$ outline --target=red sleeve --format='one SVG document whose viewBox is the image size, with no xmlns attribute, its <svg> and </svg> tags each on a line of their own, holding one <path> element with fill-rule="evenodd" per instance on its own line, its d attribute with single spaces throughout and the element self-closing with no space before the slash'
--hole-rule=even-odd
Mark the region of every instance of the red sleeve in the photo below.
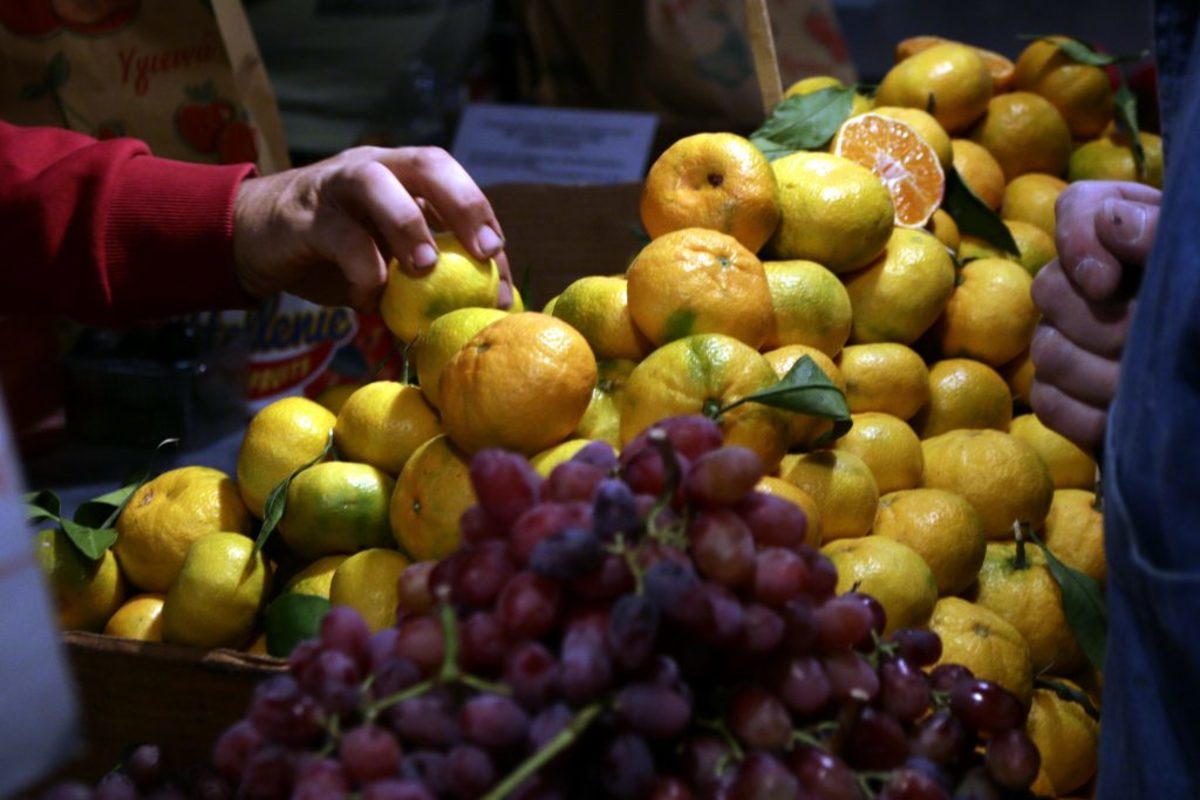
<svg viewBox="0 0 1200 800">
<path fill-rule="evenodd" d="M 110 324 L 208 310 L 245 307 L 253 302 L 235 280 L 232 253 L 233 202 L 240 182 L 254 172 L 251 164 L 223 166 L 199 165 L 153 157 L 144 143 L 130 139 L 102 141 L 61 129 L 16 127 L 0 121 L 0 313 L 61 313 L 89 323 Z"/>
</svg>

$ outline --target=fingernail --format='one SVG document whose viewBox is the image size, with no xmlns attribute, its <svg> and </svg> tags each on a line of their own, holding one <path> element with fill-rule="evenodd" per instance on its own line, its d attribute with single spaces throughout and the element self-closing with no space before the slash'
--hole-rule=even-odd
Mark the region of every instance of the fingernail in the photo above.
<svg viewBox="0 0 1200 800">
<path fill-rule="evenodd" d="M 484 225 L 479 229 L 476 239 L 476 243 L 481 253 L 489 257 L 493 256 L 503 248 L 503 241 L 497 233 L 488 225 Z"/>
<path fill-rule="evenodd" d="M 1075 265 L 1072 275 L 1075 282 L 1079 285 L 1089 289 L 1093 288 L 1102 278 L 1104 267 L 1098 260 L 1091 256 L 1087 256 Z"/>
<path fill-rule="evenodd" d="M 1141 239 L 1144 233 L 1147 221 L 1147 211 L 1141 204 L 1132 203 L 1114 198 L 1109 198 L 1104 201 L 1104 214 L 1111 224 L 1114 239 L 1123 243 L 1130 244 Z"/>
<path fill-rule="evenodd" d="M 505 311 L 511 307 L 514 298 L 511 286 L 502 280 L 498 287 L 497 306 Z"/>
<path fill-rule="evenodd" d="M 424 271 L 431 270 L 436 264 L 438 257 L 437 251 L 434 247 L 427 243 L 421 243 L 413 250 L 413 263 L 415 268 Z"/>
</svg>

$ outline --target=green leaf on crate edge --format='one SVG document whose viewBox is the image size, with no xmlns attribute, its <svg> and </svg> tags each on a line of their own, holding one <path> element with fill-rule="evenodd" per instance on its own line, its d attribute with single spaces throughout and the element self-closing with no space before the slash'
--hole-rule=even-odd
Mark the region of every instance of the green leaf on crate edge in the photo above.
<svg viewBox="0 0 1200 800">
<path fill-rule="evenodd" d="M 1063 563 L 1031 529 L 1029 535 L 1045 555 L 1049 569 L 1061 591 L 1065 616 L 1073 634 L 1093 666 L 1103 673 L 1107 640 L 1108 627 L 1106 605 L 1100 583 L 1093 578 Z"/>
<path fill-rule="evenodd" d="M 262 526 L 256 539 L 253 549 L 253 553 L 257 554 L 265 544 L 268 537 L 278 524 L 285 511 L 288 488 L 292 480 L 303 471 L 322 461 L 331 452 L 333 444 L 333 433 L 331 429 L 322 451 L 311 461 L 302 465 L 291 472 L 286 478 L 275 485 L 267 497 L 264 506 L 264 517 Z"/>
<path fill-rule="evenodd" d="M 1144 50 L 1133 54 L 1114 55 L 1097 51 L 1094 47 L 1079 39 L 1068 37 L 1056 42 L 1052 36 L 1043 34 L 1022 34 L 1018 38 L 1028 41 L 1044 40 L 1057 45 L 1060 50 L 1072 60 L 1077 63 L 1091 66 L 1102 67 L 1120 63 L 1126 63 L 1139 61 L 1149 56 L 1149 50 Z"/>
<path fill-rule="evenodd" d="M 1115 95 L 1115 118 L 1119 130 L 1128 136 L 1135 163 L 1137 180 L 1142 181 L 1146 180 L 1146 160 L 1145 151 L 1141 141 L 1138 126 L 1136 97 L 1126 84 L 1122 75 L 1121 84 Z"/>
<path fill-rule="evenodd" d="M 269 604 L 266 610 L 264 623 L 267 651 L 271 656 L 287 658 L 298 643 L 318 636 L 321 620 L 331 607 L 330 600 L 320 596 L 289 592 L 281 595 Z"/>
<path fill-rule="evenodd" d="M 799 150 L 809 150 L 823 146 L 832 138 L 842 124 L 850 115 L 855 92 L 853 87 L 832 87 L 788 98 L 780 102 L 764 122 L 749 138 L 771 161 Z"/>
<path fill-rule="evenodd" d="M 810 356 L 806 355 L 797 360 L 782 379 L 771 386 L 740 399 L 721 409 L 722 413 L 744 403 L 753 402 L 790 411 L 833 420 L 834 426 L 831 432 L 822 437 L 821 443 L 834 440 L 845 434 L 851 427 L 852 421 L 845 395 L 829 378 Z"/>
<path fill-rule="evenodd" d="M 955 222 L 961 233 L 980 237 L 990 244 L 1014 255 L 1019 255 L 1019 249 L 1010 231 L 999 216 L 967 186 L 953 167 L 946 171 L 946 187 L 942 206 Z"/>
</svg>

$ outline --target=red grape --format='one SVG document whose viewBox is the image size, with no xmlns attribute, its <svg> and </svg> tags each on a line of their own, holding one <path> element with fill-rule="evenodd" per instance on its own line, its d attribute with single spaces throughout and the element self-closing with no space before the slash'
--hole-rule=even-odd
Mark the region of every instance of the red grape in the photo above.
<svg viewBox="0 0 1200 800">
<path fill-rule="evenodd" d="M 524 742 L 529 730 L 529 716 L 512 698 L 495 694 L 480 694 L 467 701 L 460 712 L 460 723 L 464 734 L 467 739 L 488 750 L 496 751 L 512 748 Z"/>
<path fill-rule="evenodd" d="M 525 642 L 510 650 L 506 658 L 504 674 L 504 683 L 511 687 L 517 700 L 529 708 L 538 708 L 543 706 L 559 691 L 559 666 L 552 654 L 542 645 L 536 642 Z"/>
<path fill-rule="evenodd" d="M 619 800 L 637 800 L 646 796 L 653 790 L 656 777 L 656 772 L 652 753 L 644 740 L 635 734 L 623 733 L 613 738 L 606 751 L 602 775 L 603 784 L 608 793 Z"/>
<path fill-rule="evenodd" d="M 362 800 L 435 800 L 435 796 L 424 786 L 419 781 L 393 778 L 381 781 L 377 781 L 366 786 L 362 793 Z"/>
<path fill-rule="evenodd" d="M 824 673 L 828 676 L 833 697 L 840 702 L 856 701 L 869 702 L 878 695 L 880 688 L 879 676 L 873 667 L 859 653 L 844 650 L 822 656 Z"/>
<path fill-rule="evenodd" d="M 456 604 L 471 608 L 486 608 L 492 605 L 499 593 L 516 571 L 506 542 L 494 541 L 459 550 L 457 567 L 453 576 L 451 597 Z"/>
<path fill-rule="evenodd" d="M 723 446 L 693 459 L 684 481 L 684 489 L 687 499 L 703 508 L 711 509 L 733 506 L 748 497 L 764 473 L 762 460 L 753 450 L 739 446 Z"/>
<path fill-rule="evenodd" d="M 1041 759 L 1036 746 L 1025 732 L 1019 729 L 1008 729 L 995 734 L 987 744 L 985 766 L 992 779 L 1003 788 L 1014 790 L 1020 790 L 1028 788 L 1036 778 L 1040 767 Z"/>
<path fill-rule="evenodd" d="M 738 504 L 736 509 L 746 523 L 757 543 L 763 547 L 779 547 L 790 548 L 805 541 L 808 525 L 808 521 L 804 511 L 794 504 L 780 497 L 756 490 Z"/>
<path fill-rule="evenodd" d="M 804 790 L 808 791 L 808 796 L 822 800 L 865 800 L 865 796 L 860 788 L 854 773 L 846 763 L 836 755 L 816 747 L 804 745 L 794 749 L 788 757 L 788 765 Z"/>
<path fill-rule="evenodd" d="M 500 594 L 497 607 L 497 615 L 506 634 L 514 641 L 538 638 L 549 632 L 557 622 L 560 612 L 561 590 L 558 583 L 531 572 L 521 572 L 512 578 Z"/>
<path fill-rule="evenodd" d="M 970 728 L 981 732 L 995 733 L 1018 727 L 1024 722 L 1025 711 L 1016 697 L 997 684 L 984 680 L 961 681 L 951 689 L 949 698 L 951 711 Z"/>
<path fill-rule="evenodd" d="M 848 763 L 855 768 L 870 770 L 889 770 L 903 764 L 908 755 L 908 742 L 903 728 L 895 718 L 883 711 L 870 707 L 864 707 L 860 712 L 848 731 L 845 743 L 845 753 Z"/>
<path fill-rule="evenodd" d="M 478 611 L 462 620 L 459 627 L 460 645 L 460 663 L 469 672 L 491 674 L 498 671 L 502 668 L 508 645 L 502 626 L 494 613 L 486 611 Z"/>
<path fill-rule="evenodd" d="M 691 524 L 691 553 L 700 574 L 725 586 L 736 588 L 755 578 L 755 552 L 754 541 L 747 526 L 736 513 L 728 509 L 713 509 L 699 513 Z"/>
<path fill-rule="evenodd" d="M 571 526 L 586 528 L 591 526 L 591 505 L 583 503 L 541 503 L 532 507 L 514 523 L 510 543 L 513 558 L 518 565 L 525 565 L 538 542 Z"/>
<path fill-rule="evenodd" d="M 790 549 L 775 547 L 768 547 L 758 551 L 754 561 L 753 574 L 753 592 L 756 600 L 770 606 L 779 607 L 794 599 L 805 591 L 808 578 L 809 569 L 802 558 Z"/>
<path fill-rule="evenodd" d="M 814 714 L 826 705 L 832 697 L 833 691 L 830 681 L 820 661 L 812 656 L 801 656 L 793 659 L 784 667 L 773 685 L 781 700 L 794 712 L 803 716 Z"/>
<path fill-rule="evenodd" d="M 466 545 L 480 544 L 486 541 L 503 539 L 508 529 L 492 516 L 482 505 L 475 504 L 468 507 L 461 516 L 459 525 L 461 540 Z"/>
<path fill-rule="evenodd" d="M 222 733 L 214 744 L 212 763 L 224 777 L 235 783 L 240 780 L 250 757 L 263 745 L 263 736 L 247 718 L 233 724 Z"/>
<path fill-rule="evenodd" d="M 498 779 L 496 767 L 491 756 L 483 749 L 469 745 L 458 745 L 449 751 L 447 756 L 448 776 L 452 793 L 463 800 L 469 800 L 482 796 Z"/>
<path fill-rule="evenodd" d="M 928 678 L 924 673 L 903 659 L 895 659 L 884 663 L 879 670 L 881 687 L 879 699 L 880 706 L 901 721 L 912 721 L 923 715 L 930 705 L 931 697 Z"/>
<path fill-rule="evenodd" d="M 420 614 L 430 612 L 435 607 L 435 599 L 431 590 L 430 577 L 437 562 L 430 561 L 414 562 L 407 566 L 401 574 L 398 587 L 398 608 L 402 611 Z"/>
<path fill-rule="evenodd" d="M 611 474 L 618 466 L 617 453 L 611 445 L 603 441 L 591 441 L 578 450 L 570 459 L 597 467 L 605 474 Z"/>
<path fill-rule="evenodd" d="M 415 616 L 407 618 L 399 623 L 396 650 L 398 655 L 409 660 L 416 665 L 423 676 L 433 675 L 441 668 L 444 651 L 444 638 L 440 623 L 436 618 L 425 616 Z"/>
<path fill-rule="evenodd" d="M 486 449 L 478 452 L 472 457 L 469 468 L 471 482 L 479 503 L 502 527 L 510 527 L 525 512 L 537 502 L 542 480 L 526 459 L 517 454 L 497 449 Z"/>
<path fill-rule="evenodd" d="M 768 750 L 785 748 L 790 744 L 793 733 L 791 719 L 786 708 L 777 697 L 756 686 L 746 686 L 737 690 L 730 703 L 727 713 L 729 728 L 747 747 Z"/>
<path fill-rule="evenodd" d="M 537 543 L 530 554 L 529 568 L 540 575 L 560 581 L 572 581 L 599 567 L 605 555 L 603 547 L 590 529 L 572 526 L 550 535 Z"/>
<path fill-rule="evenodd" d="M 617 719 L 623 726 L 636 733 L 651 739 L 668 739 L 681 735 L 691 718 L 691 706 L 687 699 L 675 691 L 657 684 L 649 683 L 634 683 L 626 686 L 617 693 L 615 707 Z"/>
<path fill-rule="evenodd" d="M 659 613 L 657 607 L 643 595 L 629 594 L 622 597 L 613 605 L 609 618 L 607 640 L 616 665 L 626 671 L 633 671 L 645 663 L 654 651 L 659 623 Z"/>
<path fill-rule="evenodd" d="M 541 489 L 540 497 L 544 501 L 578 501 L 591 502 L 598 485 L 605 477 L 604 470 L 582 461 L 569 460 L 554 467 Z"/>
<path fill-rule="evenodd" d="M 729 797 L 733 800 L 793 800 L 798 796 L 799 788 L 797 778 L 774 756 L 761 752 L 750 752 L 738 767 L 736 776 L 730 788 Z"/>
<path fill-rule="evenodd" d="M 392 733 L 376 725 L 364 725 L 350 729 L 342 736 L 338 752 L 347 775 L 351 780 L 363 783 L 395 776 L 398 772 L 401 755 L 401 748 Z"/>
<path fill-rule="evenodd" d="M 293 677 L 285 674 L 273 676 L 259 684 L 255 689 L 248 716 L 253 725 L 269 740 L 283 744 L 296 746 L 308 744 L 321 733 L 322 713 L 314 698 L 304 693 Z M 144 750 L 140 748 L 132 755 L 126 770 L 133 768 L 134 760 Z M 157 778 L 147 785 L 138 780 L 140 786 L 155 785 Z M 161 766 L 155 766 L 154 771 L 161 774 Z"/>
<path fill-rule="evenodd" d="M 942 643 L 940 637 L 934 632 L 928 629 L 904 628 L 895 631 L 888 637 L 888 641 L 895 644 L 897 648 L 897 654 L 913 665 L 920 667 L 930 666 L 938 661 L 942 653 Z"/>
<path fill-rule="evenodd" d="M 320 640 L 325 649 L 338 651 L 350 657 L 364 671 L 369 665 L 369 650 L 370 630 L 362 616 L 355 610 L 347 606 L 335 606 L 326 613 L 320 623 Z"/>
</svg>

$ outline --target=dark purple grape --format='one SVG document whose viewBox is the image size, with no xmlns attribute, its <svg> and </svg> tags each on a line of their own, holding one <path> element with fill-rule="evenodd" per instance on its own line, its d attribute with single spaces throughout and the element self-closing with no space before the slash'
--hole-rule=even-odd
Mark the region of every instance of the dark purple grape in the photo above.
<svg viewBox="0 0 1200 800">
<path fill-rule="evenodd" d="M 872 596 L 854 591 L 843 594 L 840 598 L 858 603 L 864 607 L 869 615 L 871 632 L 880 637 L 886 628 L 886 611 L 880 602 Z M 867 652 L 874 650 L 874 641 L 869 635 L 855 646 Z"/>
<path fill-rule="evenodd" d="M 445 754 L 430 750 L 422 750 L 406 754 L 401 763 L 401 777 L 421 785 L 434 797 L 448 794 L 450 787 L 449 765 Z"/>
<path fill-rule="evenodd" d="M 663 495 L 666 490 L 669 478 L 668 469 L 657 447 L 648 441 L 638 443 L 634 441 L 623 449 L 620 455 L 620 476 L 634 493 L 649 495 L 657 498 Z M 676 453 L 675 460 L 681 476 L 683 472 L 682 465 L 685 460 Z"/>
<path fill-rule="evenodd" d="M 633 591 L 637 582 L 624 557 L 616 554 L 605 554 L 598 566 L 591 571 L 578 577 L 573 583 L 571 588 L 576 597 L 586 600 L 611 600 Z"/>
<path fill-rule="evenodd" d="M 785 624 L 783 617 L 768 607 L 755 603 L 750 603 L 744 607 L 744 620 L 740 642 L 740 650 L 746 655 L 753 657 L 764 656 L 775 652 L 784 638 Z"/>
<path fill-rule="evenodd" d="M 291 793 L 294 782 L 295 759 L 291 752 L 277 745 L 267 744 L 256 752 L 247 762 L 239 783 L 237 797 L 241 800 L 287 800 Z"/>
<path fill-rule="evenodd" d="M 136 783 L 127 775 L 121 772 L 111 772 L 103 777 L 97 785 L 95 791 L 92 795 L 93 800 L 137 800 L 139 793 Z"/>
<path fill-rule="evenodd" d="M 778 696 L 791 711 L 802 716 L 814 714 L 825 706 L 833 696 L 832 686 L 821 662 L 813 656 L 802 656 L 791 659 L 780 672 L 773 685 Z"/>
<path fill-rule="evenodd" d="M 496 615 L 486 611 L 477 611 L 460 622 L 459 632 L 460 640 L 460 663 L 467 671 L 475 673 L 493 674 L 502 668 L 507 650 L 508 644 L 504 631 Z"/>
<path fill-rule="evenodd" d="M 953 800 L 1003 800 L 1004 794 L 1002 790 L 990 777 L 984 767 L 973 767 L 966 772 L 955 788 L 953 795 Z"/>
<path fill-rule="evenodd" d="M 973 674 L 966 666 L 959 664 L 942 664 L 933 668 L 930 672 L 931 689 L 937 692 L 948 693 L 961 682 L 974 680 Z"/>
<path fill-rule="evenodd" d="M 123 765 L 123 770 L 133 781 L 141 792 L 145 793 L 162 783 L 166 776 L 166 767 L 162 750 L 158 745 L 144 744 L 135 748 L 126 759 Z M 294 682 L 289 677 L 283 677 L 294 687 Z"/>
<path fill-rule="evenodd" d="M 693 571 L 673 560 L 661 560 L 649 566 L 643 576 L 643 588 L 646 597 L 665 613 L 672 616 L 686 600 L 690 592 L 700 583 Z"/>
<path fill-rule="evenodd" d="M 936 663 L 942 654 L 942 643 L 939 635 L 929 629 L 905 628 L 894 631 L 887 640 L 897 646 L 897 655 L 917 667 L 925 667 Z"/>
<path fill-rule="evenodd" d="M 460 518 L 459 524 L 461 540 L 465 545 L 473 545 L 482 543 L 486 541 L 506 538 L 507 528 L 492 516 L 482 505 L 474 504 L 467 508 Z"/>
<path fill-rule="evenodd" d="M 799 788 L 797 779 L 785 765 L 772 755 L 761 752 L 750 752 L 738 766 L 736 775 L 730 787 L 729 796 L 731 800 L 794 800 L 797 796 Z"/>
<path fill-rule="evenodd" d="M 231 784 L 210 765 L 197 765 L 188 770 L 186 780 L 188 789 L 187 796 L 188 800 L 232 800 L 234 792 Z M 107 800 L 117 800 L 117 798 L 110 798 Z"/>
<path fill-rule="evenodd" d="M 612 663 L 604 645 L 605 634 L 580 625 L 569 626 L 563 640 L 560 656 L 560 676 L 562 696 L 574 705 L 582 705 L 599 698 L 611 685 L 613 673 Z"/>
<path fill-rule="evenodd" d="M 740 446 L 728 445 L 711 451 L 693 459 L 684 482 L 684 490 L 688 501 L 707 509 L 732 507 L 748 497 L 764 474 L 762 459 L 753 451 Z"/>
<path fill-rule="evenodd" d="M 531 751 L 540 750 L 569 725 L 573 718 L 573 713 L 569 707 L 562 703 L 557 703 L 545 708 L 532 718 L 529 729 L 528 740 Z"/>
<path fill-rule="evenodd" d="M 357 662 L 340 650 L 327 649 L 322 651 L 297 679 L 303 691 L 316 698 L 327 713 L 338 714 L 349 714 L 357 708 L 360 697 L 360 685 L 364 676 Z"/>
<path fill-rule="evenodd" d="M 696 629 L 708 643 L 725 645 L 738 643 L 743 635 L 745 622 L 745 612 L 741 601 L 727 588 L 719 584 L 709 582 L 703 584 L 701 596 L 704 606 L 696 617 Z"/>
<path fill-rule="evenodd" d="M 843 651 L 826 655 L 822 659 L 823 668 L 828 678 L 834 699 L 843 702 L 852 701 L 869 702 L 877 696 L 880 690 L 880 682 L 878 674 L 868 661 L 855 651 Z"/>
<path fill-rule="evenodd" d="M 491 751 L 500 751 L 515 747 L 524 742 L 529 730 L 529 717 L 519 704 L 511 698 L 496 694 L 480 694 L 470 699 L 462 706 L 459 719 L 465 738 Z"/>
<path fill-rule="evenodd" d="M 559 666 L 553 655 L 542 645 L 536 642 L 525 642 L 512 649 L 506 657 L 504 672 L 504 683 L 512 688 L 514 697 L 527 708 L 534 709 L 544 706 L 559 690 Z"/>
<path fill-rule="evenodd" d="M 630 540 L 641 528 L 642 523 L 639 516 L 634 493 L 627 484 L 617 478 L 606 478 L 598 484 L 593 497 L 593 532 L 602 543 L 611 543 L 620 535 Z"/>
<path fill-rule="evenodd" d="M 431 612 L 436 604 L 430 583 L 431 575 L 438 562 L 424 561 L 410 564 L 402 571 L 398 584 L 398 611 L 416 614 L 423 614 Z"/>
<path fill-rule="evenodd" d="M 836 567 L 828 557 L 811 548 L 802 545 L 796 548 L 797 552 L 801 554 L 809 568 L 808 581 L 806 588 L 807 593 L 815 600 L 822 601 L 832 597 L 836 589 L 838 576 Z"/>
<path fill-rule="evenodd" d="M 645 797 L 653 790 L 656 779 L 656 771 L 653 756 L 644 739 L 634 734 L 624 733 L 616 735 L 609 744 L 605 753 L 602 774 L 602 780 L 604 787 L 611 796 L 620 800 L 637 800 Z"/>
<path fill-rule="evenodd" d="M 805 541 L 808 527 L 808 520 L 803 510 L 791 502 L 779 497 L 759 491 L 755 491 L 742 501 L 736 509 L 746 523 L 759 547 L 776 547 L 791 548 Z"/>
<path fill-rule="evenodd" d="M 523 456 L 503 450 L 490 448 L 477 452 L 471 459 L 469 470 L 471 482 L 478 502 L 501 526 L 509 527 L 526 511 L 536 503 L 539 496 L 542 479 Z"/>
<path fill-rule="evenodd" d="M 691 718 L 691 705 L 687 698 L 670 688 L 652 683 L 636 683 L 625 686 L 617 693 L 615 705 L 616 716 L 619 722 L 633 732 L 651 739 L 668 739 L 681 735 Z"/>
<path fill-rule="evenodd" d="M 659 623 L 659 613 L 657 607 L 643 595 L 629 594 L 622 597 L 613 605 L 609 617 L 607 640 L 614 662 L 622 671 L 635 671 L 645 663 L 654 651 Z"/>
<path fill-rule="evenodd" d="M 860 646 L 870 641 L 873 622 L 871 611 L 862 603 L 856 599 L 847 595 L 833 598 L 816 608 L 817 635 L 815 645 L 819 651 L 834 653 Z"/>
<path fill-rule="evenodd" d="M 723 435 L 719 426 L 716 422 L 702 415 L 681 415 L 660 420 L 654 427 L 662 429 L 666 434 L 670 445 L 680 454 L 690 460 L 694 460 L 721 446 L 723 442 Z M 634 446 L 638 439 L 647 436 L 648 432 L 642 432 L 629 446 Z"/>
<path fill-rule="evenodd" d="M 734 693 L 727 710 L 727 718 L 730 729 L 748 748 L 767 750 L 783 749 L 790 744 L 793 732 L 791 719 L 786 707 L 775 695 L 755 686 L 747 686 L 739 689 Z"/>
<path fill-rule="evenodd" d="M 886 662 L 879 668 L 880 686 L 879 705 L 901 721 L 912 721 L 923 715 L 930 705 L 931 697 L 928 678 L 922 671 L 901 658 Z"/>
<path fill-rule="evenodd" d="M 649 800 L 692 800 L 693 794 L 684 781 L 677 777 L 666 775 L 660 775 L 657 779 Z"/>
<path fill-rule="evenodd" d="M 875 770 L 893 769 L 904 763 L 909 754 L 908 743 L 904 729 L 895 718 L 883 711 L 870 707 L 864 707 L 859 713 L 848 731 L 843 749 L 847 762 L 856 769 Z"/>
<path fill-rule="evenodd" d="M 516 571 L 507 543 L 502 541 L 491 541 L 459 551 L 457 568 L 454 572 L 451 596 L 454 603 L 471 608 L 486 608 L 492 606 L 500 592 Z"/>
<path fill-rule="evenodd" d="M 809 569 L 803 559 L 791 550 L 778 547 L 768 547 L 758 551 L 755 560 L 753 578 L 753 593 L 756 600 L 771 607 L 782 607 L 805 591 L 808 580 Z"/>
<path fill-rule="evenodd" d="M 321 622 L 320 629 L 320 640 L 325 649 L 338 651 L 350 657 L 364 671 L 369 665 L 369 653 L 370 629 L 361 615 L 350 606 L 335 606 L 326 613 Z"/>
<path fill-rule="evenodd" d="M 363 800 L 436 800 L 435 795 L 419 782 L 414 780 L 394 778 L 375 782 L 365 787 L 362 793 Z"/>
<path fill-rule="evenodd" d="M 398 634 L 396 644 L 396 654 L 411 661 L 424 676 L 428 677 L 440 670 L 444 656 L 444 635 L 439 620 L 430 616 L 411 616 L 398 623 Z"/>
<path fill-rule="evenodd" d="M 1040 755 L 1035 744 L 1022 729 L 1010 729 L 996 733 L 987 744 L 985 764 L 988 773 L 997 784 L 1004 788 L 1011 790 L 1027 789 L 1037 777 L 1041 762 Z"/>
<path fill-rule="evenodd" d="M 398 630 L 392 625 L 372 634 L 368 644 L 368 656 L 369 668 L 372 673 L 383 663 L 396 656 L 396 644 L 398 637 Z"/>
<path fill-rule="evenodd" d="M 410 744 L 420 748 L 446 748 L 458 742 L 463 735 L 451 697 L 441 692 L 430 692 L 403 701 L 390 709 L 387 714 L 387 723 L 406 745 Z"/>
<path fill-rule="evenodd" d="M 570 460 L 592 465 L 596 467 L 606 474 L 610 474 L 618 467 L 618 460 L 617 453 L 611 445 L 603 441 L 591 441 L 577 451 Z"/>
<path fill-rule="evenodd" d="M 537 543 L 530 554 L 529 565 L 530 570 L 545 577 L 561 581 L 573 581 L 599 567 L 605 555 L 603 546 L 590 529 L 579 527 L 569 527 L 543 539 Z"/>
<path fill-rule="evenodd" d="M 301 685 L 307 687 L 305 676 L 306 672 L 313 666 L 319 654 L 323 651 L 321 643 L 318 639 L 310 639 L 301 642 L 294 648 L 288 658 L 288 669 Z"/>
<path fill-rule="evenodd" d="M 497 616 L 508 637 L 513 641 L 536 639 L 550 632 L 560 617 L 561 589 L 559 583 L 530 572 L 521 572 L 514 576 L 500 594 L 497 609 Z"/>
<path fill-rule="evenodd" d="M 405 658 L 394 657 L 379 665 L 373 673 L 374 677 L 370 690 L 373 699 L 381 699 L 405 690 L 421 681 L 421 673 L 413 662 Z"/>
<path fill-rule="evenodd" d="M 1019 727 L 1025 719 L 1025 710 L 1015 696 L 997 684 L 985 680 L 959 681 L 951 690 L 949 697 L 951 711 L 971 729 L 984 732 L 995 733 Z"/>
<path fill-rule="evenodd" d="M 379 726 L 371 724 L 357 727 L 345 732 L 341 739 L 339 747 L 339 756 L 350 779 L 362 783 L 397 776 L 402 750 L 392 733 Z"/>
<path fill-rule="evenodd" d="M 91 788 L 82 782 L 74 781 L 63 781 L 55 784 L 46 790 L 41 796 L 41 800 L 92 800 L 93 794 Z"/>
<path fill-rule="evenodd" d="M 514 561 L 520 566 L 526 565 L 535 546 L 542 540 L 569 527 L 580 527 L 587 528 L 592 525 L 591 504 L 574 502 L 572 503 L 541 503 L 531 508 L 514 523 L 509 541 Z"/>
<path fill-rule="evenodd" d="M 605 477 L 605 472 L 599 468 L 581 461 L 569 460 L 555 466 L 542 486 L 540 497 L 544 501 L 557 501 L 561 502 L 574 501 L 591 502 L 597 486 Z"/>
<path fill-rule="evenodd" d="M 894 772 L 891 779 L 877 796 L 878 800 L 951 800 L 951 796 L 947 790 L 941 786 L 936 779 L 920 771 L 909 768 L 903 768 Z"/>
<path fill-rule="evenodd" d="M 731 757 L 730 747 L 723 739 L 711 734 L 702 734 L 689 737 L 684 741 L 680 750 L 679 762 L 681 774 L 700 796 L 709 796 L 721 782 L 722 778 L 736 762 Z"/>
<path fill-rule="evenodd" d="M 448 775 L 451 793 L 463 800 L 470 800 L 483 796 L 486 792 L 498 779 L 497 770 L 492 757 L 483 749 L 469 745 L 459 745 L 450 750 L 447 756 Z"/>
<path fill-rule="evenodd" d="M 781 610 L 785 625 L 784 634 L 784 644 L 786 652 L 795 655 L 807 654 L 813 651 L 818 631 L 814 607 L 808 598 L 801 597 L 787 603 Z"/>
<path fill-rule="evenodd" d="M 291 746 L 300 746 L 310 743 L 321 734 L 323 717 L 321 710 L 314 698 L 304 693 L 296 681 L 288 674 L 271 677 L 259 684 L 255 689 L 248 716 L 250 720 L 268 740 Z"/>
<path fill-rule="evenodd" d="M 700 575 L 731 588 L 737 588 L 755 579 L 755 544 L 748 528 L 738 515 L 730 509 L 716 508 L 698 513 L 690 528 L 692 558 Z"/>
<path fill-rule="evenodd" d="M 787 758 L 788 765 L 797 779 L 802 789 L 809 793 L 804 797 L 811 797 L 817 800 L 866 800 L 864 795 L 853 772 L 847 764 L 836 755 L 816 747 L 804 745 L 794 749 Z"/>
<path fill-rule="evenodd" d="M 965 754 L 970 745 L 970 737 L 964 725 L 950 711 L 938 711 L 919 721 L 910 740 L 911 751 L 914 756 L 920 756 L 938 764 L 948 766 L 954 763 Z"/>
<path fill-rule="evenodd" d="M 215 742 L 213 752 L 213 764 L 224 777 L 234 783 L 239 781 L 250 758 L 263 745 L 263 736 L 247 718 L 235 723 L 224 731 Z"/>
<path fill-rule="evenodd" d="M 159 785 L 148 793 L 144 795 L 145 800 L 187 800 L 187 796 L 183 790 L 177 786 L 171 783 L 165 783 Z"/>
<path fill-rule="evenodd" d="M 312 800 L 324 800 L 328 798 L 344 798 L 351 791 L 351 785 L 346 768 L 341 761 L 334 758 L 311 755 L 302 757 L 295 771 L 295 787 L 292 800 L 298 800 L 302 797 Z"/>
</svg>

